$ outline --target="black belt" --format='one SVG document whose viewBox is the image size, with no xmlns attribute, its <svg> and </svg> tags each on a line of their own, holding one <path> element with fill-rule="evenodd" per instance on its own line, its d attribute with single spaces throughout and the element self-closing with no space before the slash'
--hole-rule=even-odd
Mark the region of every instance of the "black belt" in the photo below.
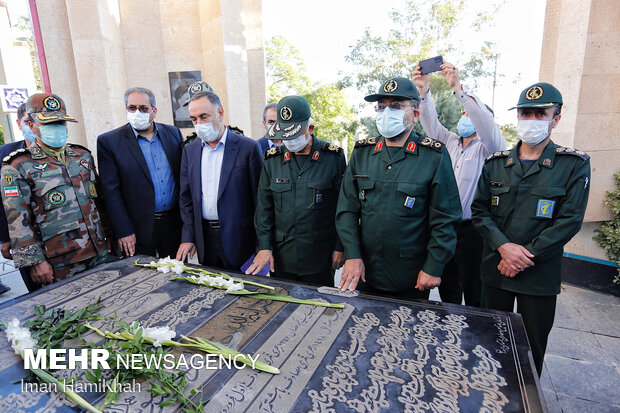
<svg viewBox="0 0 620 413">
<path fill-rule="evenodd" d="M 154 218 L 157 219 L 155 220 L 160 219 L 171 214 L 176 210 L 174 209 L 173 209 L 165 211 L 157 212 L 154 213 Z"/>
<path fill-rule="evenodd" d="M 216 229 L 220 228 L 220 224 L 218 220 L 203 220 L 203 225 L 204 225 L 212 229 Z"/>
</svg>

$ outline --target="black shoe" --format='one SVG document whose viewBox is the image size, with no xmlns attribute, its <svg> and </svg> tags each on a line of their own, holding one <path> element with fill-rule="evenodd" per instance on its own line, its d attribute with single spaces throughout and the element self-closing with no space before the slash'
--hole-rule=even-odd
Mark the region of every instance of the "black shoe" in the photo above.
<svg viewBox="0 0 620 413">
<path fill-rule="evenodd" d="M 0 284 L 0 295 L 1 295 L 9 291 L 10 291 L 10 287 L 7 286 L 1 283 Z"/>
</svg>

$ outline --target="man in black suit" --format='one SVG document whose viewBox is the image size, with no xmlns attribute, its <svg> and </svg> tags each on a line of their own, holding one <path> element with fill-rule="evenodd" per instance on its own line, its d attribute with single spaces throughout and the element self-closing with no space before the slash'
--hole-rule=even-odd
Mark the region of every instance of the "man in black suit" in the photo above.
<svg viewBox="0 0 620 413">
<path fill-rule="evenodd" d="M 267 132 L 271 126 L 275 123 L 277 119 L 277 115 L 276 111 L 277 107 L 277 103 L 269 103 L 264 107 L 263 114 L 263 124 Z M 275 140 L 269 140 L 266 135 L 256 141 L 263 155 L 271 148 L 280 146 L 282 144 L 282 140 L 277 139 Z"/>
<path fill-rule="evenodd" d="M 181 224 L 178 202 L 182 136 L 180 130 L 174 126 L 153 122 L 157 112 L 155 97 L 149 89 L 141 88 L 130 88 L 125 92 L 124 99 L 129 123 L 99 136 L 97 140 L 97 152 L 101 184 L 106 205 L 115 236 L 119 243 L 121 250 L 129 257 L 135 253 L 161 257 L 174 256 L 180 244 Z"/>
<path fill-rule="evenodd" d="M 24 140 L 20 140 L 4 144 L 0 148 L 0 159 L 3 159 L 14 151 L 28 147 L 36 138 L 36 134 L 31 131 L 27 123 L 28 117 L 26 110 L 25 104 L 20 104 L 17 110 L 17 117 L 16 121 L 18 128 L 24 136 Z M 1 254 L 5 259 L 12 260 L 10 238 L 6 214 L 3 203 L 0 201 L 0 250 Z M 30 274 L 29 267 L 20 268 L 20 274 L 29 292 L 39 289 L 42 285 L 32 281 Z M 0 295 L 11 289 L 0 282 Z"/>
<path fill-rule="evenodd" d="M 202 92 L 192 96 L 189 105 L 189 113 L 199 139 L 183 148 L 181 171 L 180 207 L 183 222 L 182 243 L 175 258 L 183 261 L 194 254 L 197 250 L 200 263 L 207 266 L 236 270 L 256 252 L 256 237 L 253 221 L 257 198 L 257 187 L 262 165 L 261 155 L 256 141 L 233 132 L 224 125 L 224 110 L 216 93 Z"/>
</svg>

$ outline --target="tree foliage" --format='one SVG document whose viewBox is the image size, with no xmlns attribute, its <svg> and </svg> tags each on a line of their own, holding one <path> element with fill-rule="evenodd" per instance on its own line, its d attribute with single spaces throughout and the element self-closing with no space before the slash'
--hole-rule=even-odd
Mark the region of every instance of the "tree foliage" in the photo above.
<svg viewBox="0 0 620 413">
<path fill-rule="evenodd" d="M 603 202 L 610 208 L 613 215 L 611 220 L 601 223 L 600 228 L 595 230 L 596 234 L 593 239 L 600 247 L 606 250 L 607 257 L 618 265 L 618 274 L 613 281 L 620 285 L 620 171 L 614 175 L 614 177 L 617 188 L 614 192 L 607 192 Z"/>
<path fill-rule="evenodd" d="M 498 3 L 493 3 L 489 11 L 477 13 L 473 18 L 473 23 L 462 17 L 467 15 L 467 0 L 431 0 L 424 2 L 412 0 L 404 0 L 401 7 L 390 11 L 391 26 L 386 35 L 375 34 L 370 28 L 366 28 L 362 36 L 352 47 L 346 59 L 354 68 L 353 72 L 344 76 L 343 83 L 354 87 L 366 93 L 374 93 L 383 82 L 392 77 L 404 77 L 411 78 L 411 73 L 420 61 L 439 54 L 443 55 L 448 62 L 464 61 L 459 66 L 462 81 L 476 88 L 479 79 L 489 77 L 494 73 L 487 68 L 490 61 L 497 58 L 493 43 L 485 42 L 478 52 L 465 56 L 456 45 L 460 39 L 454 38 L 454 33 L 460 33 L 466 25 L 473 31 L 491 23 L 493 13 L 497 11 Z M 431 88 L 441 123 L 451 130 L 456 132 L 456 125 L 461 115 L 462 106 L 455 100 L 444 78 L 434 73 L 431 77 Z M 363 119 L 362 123 L 368 127 L 369 119 Z M 420 133 L 422 128 L 418 125 L 415 129 Z M 368 131 L 371 136 L 373 131 L 369 127 Z"/>
<path fill-rule="evenodd" d="M 25 42 L 28 44 L 30 51 L 31 62 L 33 70 L 35 82 L 37 90 L 42 90 L 41 83 L 41 73 L 39 68 L 39 64 L 34 43 L 34 38 L 30 18 L 21 15 L 18 19 L 16 26 L 25 33 L 29 34 L 24 37 L 20 37 L 15 40 Z"/>
<path fill-rule="evenodd" d="M 267 98 L 269 102 L 276 102 L 288 95 L 299 95 L 304 97 L 310 105 L 313 123 L 315 127 L 315 136 L 323 140 L 348 146 L 353 141 L 355 130 L 357 124 L 354 110 L 347 102 L 341 85 L 322 82 L 312 82 L 307 75 L 304 61 L 299 50 L 283 36 L 275 36 L 266 43 L 265 48 L 267 88 Z"/>
</svg>

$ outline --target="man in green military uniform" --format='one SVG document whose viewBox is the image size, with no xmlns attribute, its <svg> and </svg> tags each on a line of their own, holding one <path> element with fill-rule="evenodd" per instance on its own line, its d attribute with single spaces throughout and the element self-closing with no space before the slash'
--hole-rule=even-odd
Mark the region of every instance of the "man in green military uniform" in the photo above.
<svg viewBox="0 0 620 413">
<path fill-rule="evenodd" d="M 46 93 L 38 93 L 31 96 L 25 105 L 29 116 L 28 125 L 38 138 L 26 149 L 19 149 L 3 159 L 1 174 L 2 195 L 7 217 L 15 267 L 31 267 L 31 279 L 37 283 L 46 284 L 64 278 L 70 274 L 87 269 L 106 261 L 108 252 L 104 230 L 102 225 L 101 206 L 93 157 L 87 149 L 79 145 L 67 144 L 67 131 L 66 122 L 77 122 L 73 117 L 67 115 L 64 103 L 58 96 Z"/>
<path fill-rule="evenodd" d="M 188 93 L 189 97 L 186 102 L 183 103 L 183 106 L 188 106 L 192 96 L 202 92 L 215 93 L 214 89 L 207 83 L 203 81 L 199 81 L 191 84 L 188 89 Z M 195 131 L 188 135 L 187 135 L 181 145 L 181 149 L 182 148 L 198 139 L 196 132 Z M 228 129 L 240 135 L 244 135 L 244 131 L 235 126 L 227 125 Z"/>
<path fill-rule="evenodd" d="M 522 315 L 538 373 L 541 374 L 548 335 L 553 324 L 557 296 L 560 292 L 562 247 L 579 231 L 584 217 L 589 191 L 590 167 L 588 155 L 581 151 L 556 145 L 550 138 L 552 129 L 556 127 L 561 117 L 562 96 L 556 88 L 547 83 L 537 83 L 525 89 L 521 94 L 516 108 L 518 120 L 517 131 L 522 140 L 511 150 L 497 152 L 487 158 L 472 207 L 473 222 L 484 240 L 481 275 L 482 281 L 481 303 L 484 307 L 512 312 L 516 298 L 518 312 Z"/>
<path fill-rule="evenodd" d="M 461 220 L 461 205 L 449 155 L 441 142 L 419 135 L 412 130 L 420 115 L 418 90 L 410 80 L 405 78 L 393 78 L 382 84 L 377 93 L 364 97 L 367 102 L 377 102 L 375 109 L 377 113 L 376 125 L 381 136 L 357 141 L 344 176 L 337 208 L 336 226 L 344 247 L 345 259 L 340 288 L 354 290 L 361 279 L 360 289 L 408 298 L 428 298 L 430 288 L 438 287 L 445 263 L 452 257 L 456 246 L 456 226 Z"/>
<path fill-rule="evenodd" d="M 343 262 L 343 249 L 337 235 L 334 221 L 339 190 L 346 164 L 342 148 L 325 142 L 313 136 L 314 127 L 308 102 L 300 96 L 286 96 L 277 104 L 277 121 L 268 131 L 269 140 L 283 140 L 283 146 L 273 148 L 266 152 L 258 188 L 258 198 L 255 216 L 255 226 L 260 250 L 245 274 L 256 274 L 269 263 L 275 277 L 317 284 L 333 286 L 333 270 L 341 267 Z"/>
</svg>

